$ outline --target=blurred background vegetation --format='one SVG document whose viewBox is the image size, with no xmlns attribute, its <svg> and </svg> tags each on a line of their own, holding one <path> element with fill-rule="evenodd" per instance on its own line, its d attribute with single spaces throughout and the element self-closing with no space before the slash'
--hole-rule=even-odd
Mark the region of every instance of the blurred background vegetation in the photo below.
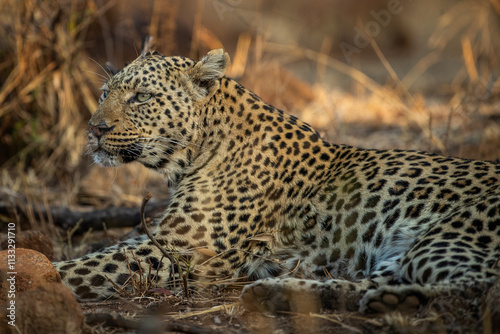
<svg viewBox="0 0 500 334">
<path fill-rule="evenodd" d="M 139 54 L 141 37 L 153 35 L 157 50 L 167 55 L 184 55 L 197 59 L 211 49 L 223 47 L 231 54 L 232 64 L 228 75 L 238 80 L 274 105 L 298 116 L 315 127 L 330 141 L 366 147 L 416 149 L 463 157 L 495 160 L 500 158 L 500 111 L 498 107 L 500 38 L 500 0 L 399 0 L 297 0 L 275 1 L 225 0 L 153 0 L 131 1 L 77 0 L 0 0 L 0 195 L 4 203 L 41 203 L 45 205 L 106 207 L 112 205 L 137 206 L 146 190 L 166 197 L 165 185 L 158 182 L 158 177 L 139 165 L 107 170 L 93 165 L 85 154 L 86 128 L 88 120 L 97 107 L 98 89 L 108 77 L 104 69 L 108 61 L 119 69 Z"/>
</svg>

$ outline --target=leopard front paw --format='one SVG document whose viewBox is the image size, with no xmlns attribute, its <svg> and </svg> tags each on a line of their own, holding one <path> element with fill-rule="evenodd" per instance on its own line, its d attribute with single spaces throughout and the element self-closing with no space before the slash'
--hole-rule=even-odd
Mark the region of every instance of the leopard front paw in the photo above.
<svg viewBox="0 0 500 334">
<path fill-rule="evenodd" d="M 294 279 L 296 278 L 270 278 L 257 281 L 245 287 L 242 292 L 241 299 L 244 305 L 248 310 L 268 313 L 289 312 L 303 313 L 318 312 L 321 308 L 321 293 L 323 290 L 317 288 L 323 284 L 317 281 Z"/>
<path fill-rule="evenodd" d="M 288 294 L 284 290 L 280 288 L 280 285 L 273 280 L 269 279 L 263 279 L 246 286 L 242 291 L 241 298 L 244 306 L 250 311 L 256 311 L 264 313 L 275 313 L 285 311 L 290 311 L 290 299 Z"/>
</svg>

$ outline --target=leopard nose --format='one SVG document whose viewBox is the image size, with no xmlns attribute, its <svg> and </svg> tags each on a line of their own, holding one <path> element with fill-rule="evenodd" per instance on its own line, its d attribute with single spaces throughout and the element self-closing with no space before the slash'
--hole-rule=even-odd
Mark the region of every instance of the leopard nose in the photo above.
<svg viewBox="0 0 500 334">
<path fill-rule="evenodd" d="M 106 124 L 104 120 L 102 120 L 98 123 L 100 124 L 95 125 L 90 122 L 89 123 L 89 128 L 92 133 L 98 138 L 101 138 L 103 134 L 104 134 L 110 131 L 115 127 L 113 126 L 111 126 L 111 127 Z"/>
</svg>

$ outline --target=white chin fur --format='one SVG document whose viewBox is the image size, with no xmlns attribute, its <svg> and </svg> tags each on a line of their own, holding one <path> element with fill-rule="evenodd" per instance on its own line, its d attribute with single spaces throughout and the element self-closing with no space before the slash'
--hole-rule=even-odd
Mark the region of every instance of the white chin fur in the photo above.
<svg viewBox="0 0 500 334">
<path fill-rule="evenodd" d="M 121 165 L 121 163 L 116 156 L 111 156 L 102 151 L 98 151 L 93 153 L 93 158 L 95 163 L 104 167 L 116 167 Z"/>
</svg>

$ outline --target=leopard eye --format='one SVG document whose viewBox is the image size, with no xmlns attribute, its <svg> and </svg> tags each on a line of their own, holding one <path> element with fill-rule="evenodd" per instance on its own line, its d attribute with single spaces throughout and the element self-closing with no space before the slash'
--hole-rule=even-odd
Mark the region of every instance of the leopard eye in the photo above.
<svg viewBox="0 0 500 334">
<path fill-rule="evenodd" d="M 138 102 L 145 102 L 151 98 L 151 94 L 147 93 L 138 93 L 136 97 Z"/>
</svg>

